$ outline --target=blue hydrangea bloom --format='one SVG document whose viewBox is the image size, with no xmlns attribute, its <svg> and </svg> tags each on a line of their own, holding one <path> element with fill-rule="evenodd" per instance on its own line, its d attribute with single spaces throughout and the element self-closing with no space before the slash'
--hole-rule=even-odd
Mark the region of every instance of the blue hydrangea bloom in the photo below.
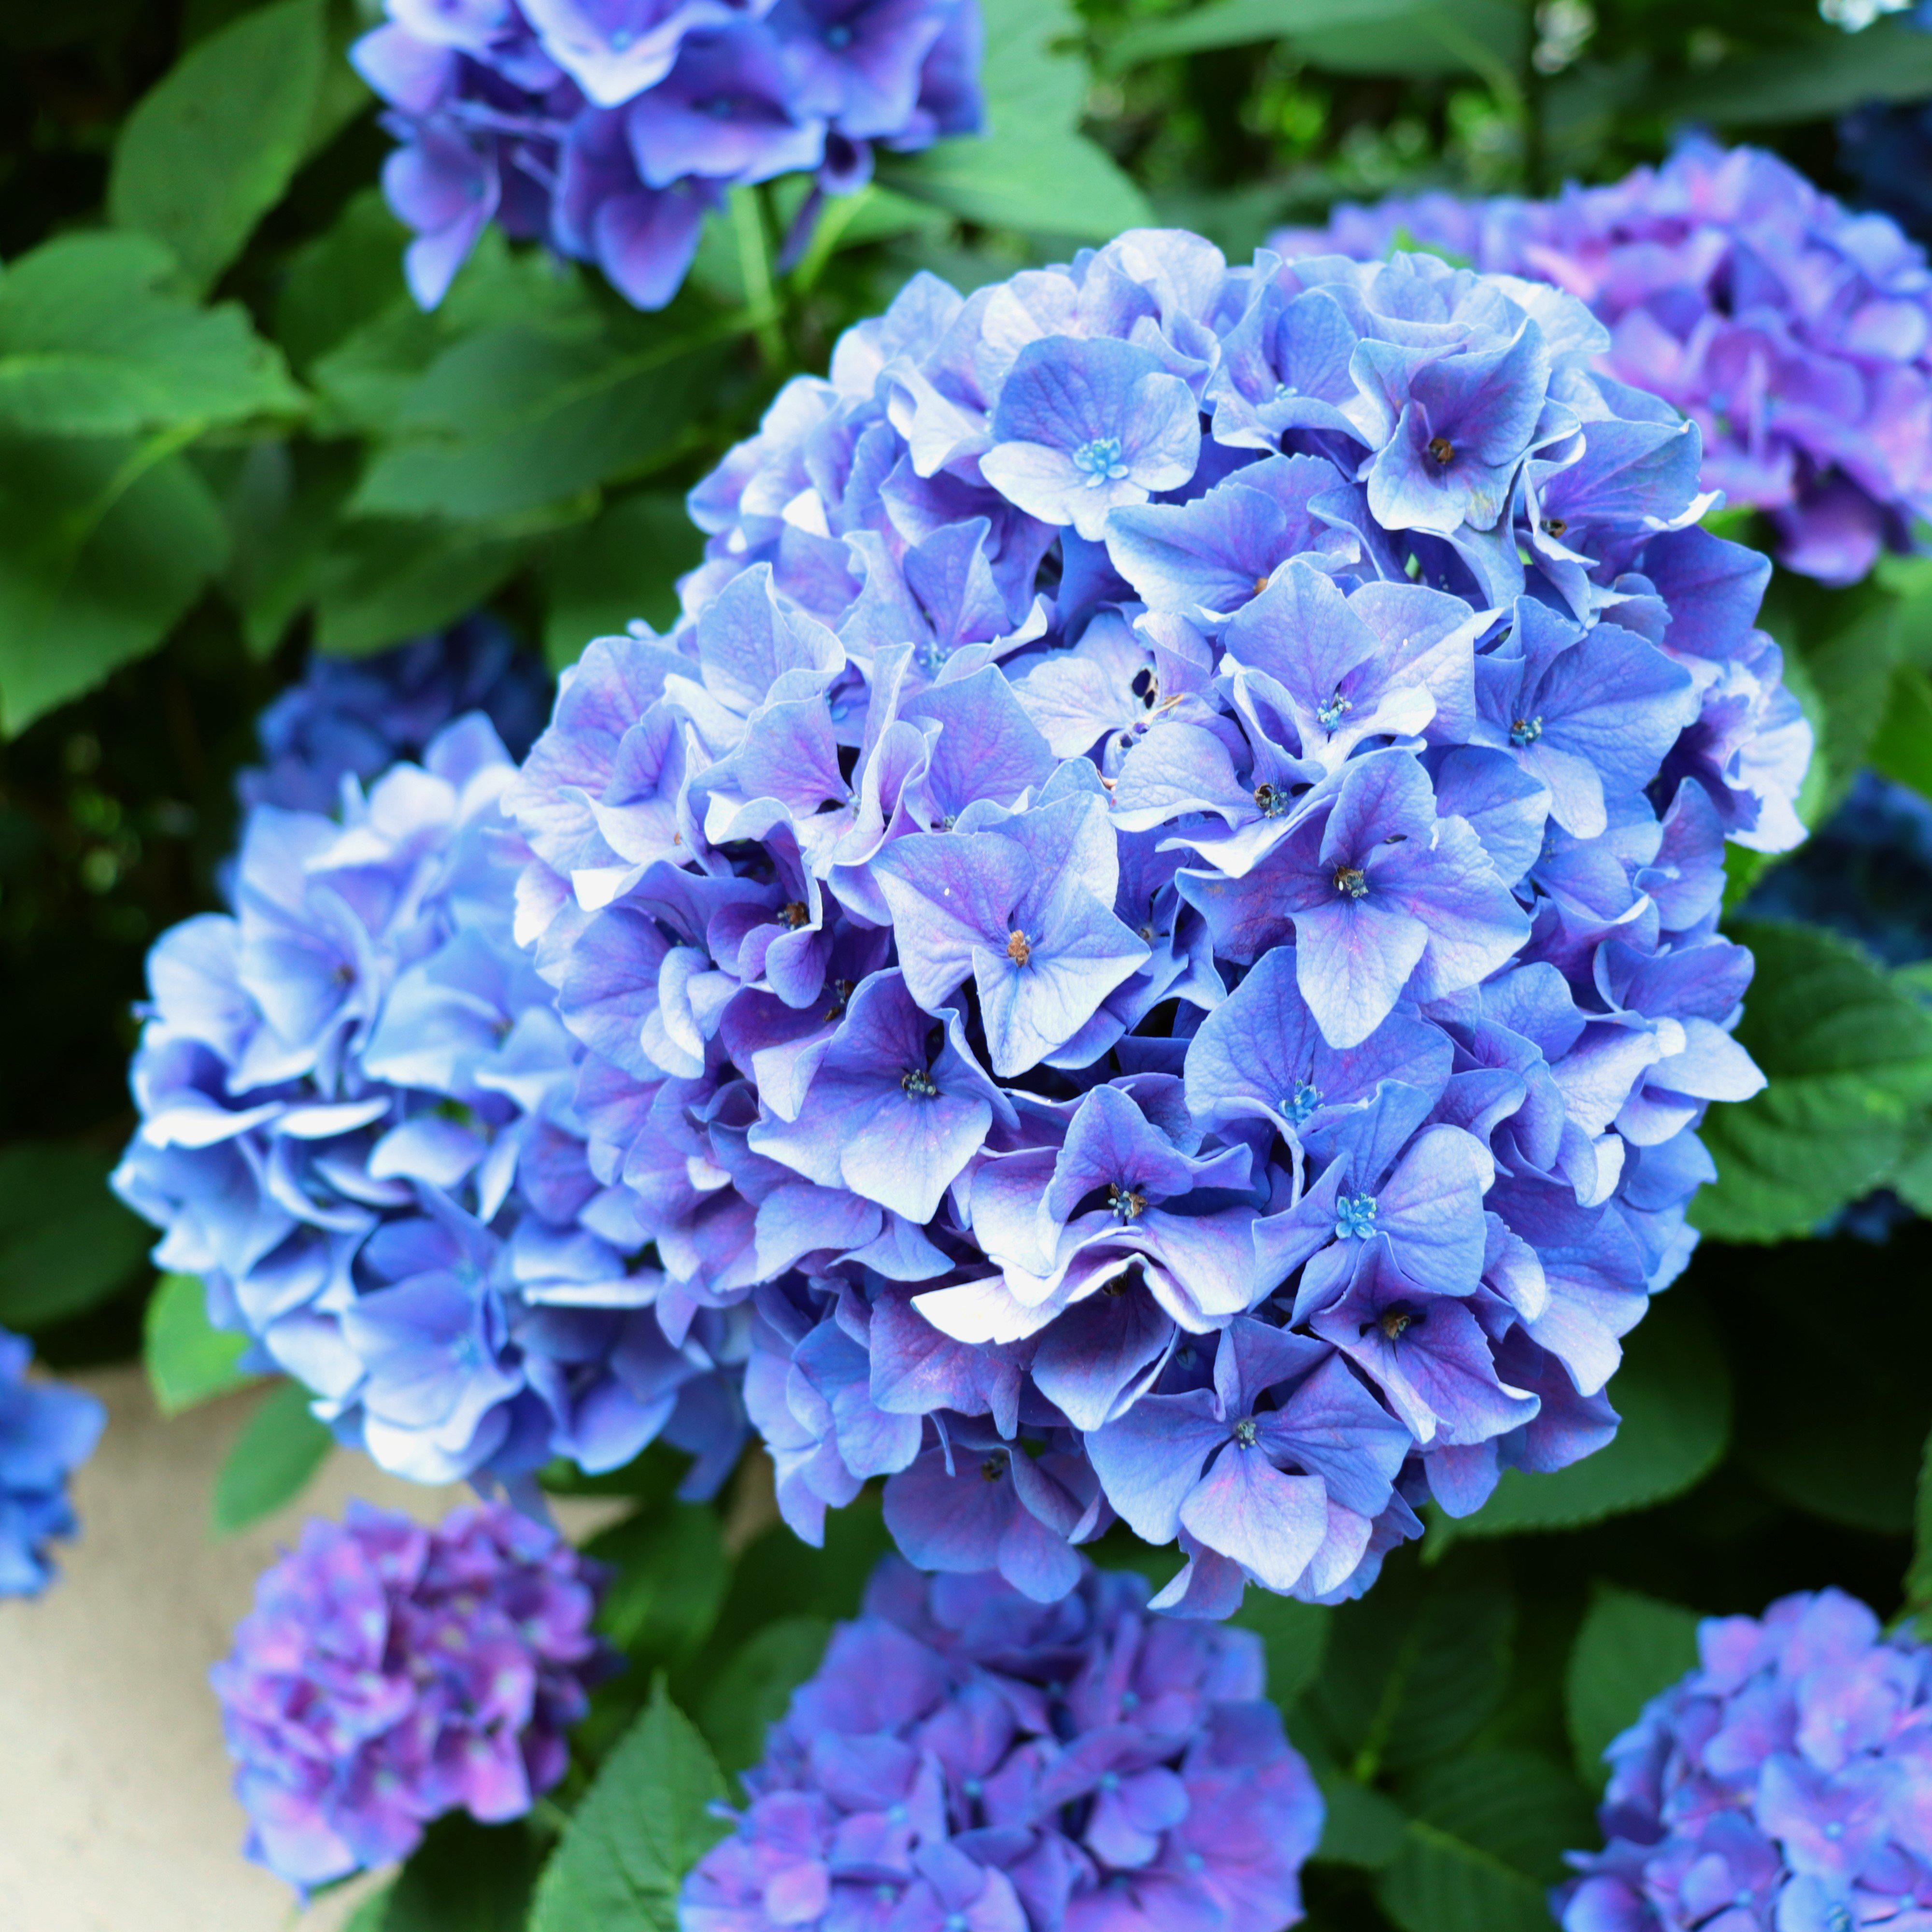
<svg viewBox="0 0 1932 1932">
<path fill-rule="evenodd" d="M 1427 1499 L 1472 1511 L 1508 1466 L 1552 1470 L 1606 1442 L 1620 1340 L 1690 1252 L 1684 1208 L 1711 1167 L 1695 1132 L 1707 1102 L 1754 1092 L 1761 1077 L 1730 1035 L 1751 962 L 1717 932 L 1724 841 L 1788 848 L 1810 736 L 1754 616 L 1769 566 L 1698 528 L 1699 432 L 1661 403 L 1591 372 L 1606 334 L 1572 297 L 1426 260 L 1228 262 L 1184 232 L 1140 232 L 964 298 L 928 275 L 837 345 L 829 380 L 799 378 L 690 500 L 710 541 L 674 628 L 592 642 L 508 798 L 534 857 L 519 885 L 518 926 L 585 1057 L 576 1094 L 594 1172 L 628 1197 L 678 1297 L 755 1316 L 745 1399 L 777 1463 L 780 1508 L 802 1535 L 875 1477 L 902 1550 L 922 1568 L 999 1573 L 1044 1600 L 1078 1580 L 1076 1548 L 1118 1520 L 1188 1560 L 1157 1604 L 1219 1616 L 1251 1582 L 1324 1600 L 1361 1590 Z"/>
<path fill-rule="evenodd" d="M 1903 1634 L 1886 1639 L 1872 1611 L 1835 1588 L 1780 1599 L 1761 1618 L 1709 1618 L 1699 1627 L 1700 1666 L 1653 1701 L 1605 1754 L 1612 1769 L 1599 1818 L 1607 1842 L 1603 1851 L 1570 1858 L 1582 1876 L 1558 1890 L 1554 1904 L 1564 1932 L 1850 1932 L 1878 1923 L 1909 1932 L 1932 1924 L 1932 1662 L 1924 1645 Z"/>
<path fill-rule="evenodd" d="M 49 1547 L 55 1540 L 75 1536 L 79 1524 L 67 1495 L 70 1476 L 92 1453 L 105 1423 L 105 1412 L 95 1398 L 78 1390 L 26 1376 L 33 1352 L 27 1340 L 0 1330 L 0 1598 L 38 1595 L 55 1574 Z"/>
<path fill-rule="evenodd" d="M 405 254 L 407 280 L 418 302 L 434 307 L 485 227 L 494 220 L 513 237 L 541 239 L 562 255 L 596 263 L 633 304 L 657 309 L 672 299 L 688 272 L 704 220 L 731 185 L 808 173 L 813 183 L 790 241 L 800 246 L 824 194 L 853 192 L 869 180 L 875 148 L 905 152 L 980 128 L 977 0 L 386 0 L 388 20 L 356 43 L 351 58 L 388 106 L 385 124 L 399 141 L 382 177 L 391 208 L 416 235 Z"/>
<path fill-rule="evenodd" d="M 212 1670 L 240 1801 L 250 1820 L 247 1855 L 302 1889 L 409 1856 L 432 1820 L 460 1808 L 485 1823 L 518 1818 L 564 1774 L 568 1755 L 564 1732 L 585 1713 L 589 1688 L 613 1666 L 613 1658 L 590 1630 L 602 1574 L 548 1528 L 502 1504 L 459 1508 L 433 1530 L 400 1515 L 352 1502 L 342 1525 L 311 1519 L 295 1550 L 285 1553 L 258 1580 L 254 1610 L 238 1624 L 231 1654 Z"/>
<path fill-rule="evenodd" d="M 338 814 L 260 803 L 247 814 L 232 883 L 233 912 L 190 918 L 156 943 L 131 1082 L 141 1124 L 113 1180 L 123 1199 L 164 1231 L 156 1262 L 202 1278 L 214 1321 L 254 1337 L 253 1365 L 285 1371 L 315 1392 L 316 1413 L 390 1470 L 424 1481 L 520 1474 L 559 1454 L 596 1470 L 620 1466 L 659 1433 L 699 1456 L 689 1480 L 700 1491 L 723 1479 L 742 1437 L 731 1361 L 742 1355 L 748 1314 L 698 1310 L 639 1258 L 647 1239 L 633 1193 L 597 1179 L 572 1091 L 582 1054 L 512 932 L 514 879 L 528 855 L 500 808 L 514 767 L 486 716 L 472 711 L 435 734 L 418 764 L 394 764 L 368 790 L 340 773 Z"/>
<path fill-rule="evenodd" d="M 1660 169 L 1641 168 L 1613 186 L 1568 189 L 1552 200 L 1462 200 L 1441 193 L 1337 208 L 1323 230 L 1283 231 L 1270 244 L 1291 254 L 1342 251 L 1366 259 L 1410 246 L 1438 249 L 1482 269 L 1546 280 L 1585 300 L 1610 332 L 1596 364 L 1604 373 L 1665 398 L 1697 422 L 1703 434 L 1703 482 L 1730 501 L 1768 512 L 1782 564 L 1831 584 L 1863 578 L 1882 548 L 1907 548 L 1914 520 L 1932 514 L 1932 276 L 1924 253 L 1886 215 L 1849 211 L 1772 153 L 1692 140 Z"/>
<path fill-rule="evenodd" d="M 1177 1622 L 1147 1612 L 1148 1586 L 1137 1576 L 1084 1569 L 1069 1596 L 1042 1607 L 994 1576 L 926 1577 L 890 1557 L 871 1581 L 861 1618 L 836 1629 L 821 1666 L 769 1732 L 765 1761 L 743 1780 L 752 1802 L 685 1882 L 680 1932 L 830 1932 L 866 1927 L 913 1932 L 1279 1932 L 1301 1919 L 1298 1874 L 1321 1834 L 1324 1806 L 1305 1762 L 1285 1740 L 1280 1712 L 1264 1700 L 1263 1646 L 1252 1632 Z"/>
<path fill-rule="evenodd" d="M 488 716 L 514 760 L 523 758 L 546 720 L 553 693 L 552 681 L 538 658 L 518 648 L 506 629 L 488 613 L 478 612 L 447 628 L 374 655 L 352 659 L 312 653 L 301 679 L 264 709 L 256 728 L 265 764 L 238 772 L 236 792 L 244 809 L 266 803 L 290 810 L 328 813 L 338 808 L 343 776 L 368 783 L 399 760 L 418 758 L 436 732 L 464 712 L 479 710 Z"/>
</svg>

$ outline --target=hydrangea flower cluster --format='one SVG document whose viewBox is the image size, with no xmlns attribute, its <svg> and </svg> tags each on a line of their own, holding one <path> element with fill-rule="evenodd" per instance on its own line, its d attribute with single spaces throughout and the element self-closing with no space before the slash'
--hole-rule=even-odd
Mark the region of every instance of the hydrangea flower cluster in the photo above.
<svg viewBox="0 0 1932 1932">
<path fill-rule="evenodd" d="M 800 242 L 825 194 L 854 192 L 869 180 L 875 148 L 908 152 L 980 128 L 977 0 L 386 0 L 388 20 L 355 44 L 351 58 L 389 109 L 385 123 L 400 142 L 383 172 L 389 205 L 416 236 L 405 254 L 406 276 L 418 302 L 434 307 L 488 224 L 598 266 L 632 304 L 657 309 L 675 296 L 692 264 L 704 221 L 730 187 L 805 172 L 814 182 L 792 236 Z"/>
<path fill-rule="evenodd" d="M 778 1463 L 780 1508 L 802 1535 L 877 1476 L 900 1548 L 922 1568 L 1000 1573 L 1042 1600 L 1073 1586 L 1080 1544 L 1115 1519 L 1190 1559 L 1158 1604 L 1223 1615 L 1249 1582 L 1324 1600 L 1363 1588 L 1426 1496 L 1472 1510 L 1508 1465 L 1552 1469 L 1607 1442 L 1618 1341 L 1689 1252 L 1684 1205 L 1711 1168 L 1694 1131 L 1706 1101 L 1751 1093 L 1761 1078 L 1730 1034 L 1750 961 L 1716 932 L 1724 838 L 1785 848 L 1810 736 L 1754 615 L 1769 566 L 1697 527 L 1698 432 L 1664 405 L 1590 370 L 1607 337 L 1574 298 L 1422 259 L 1228 265 L 1198 237 L 1144 231 L 963 298 L 929 275 L 837 345 L 830 380 L 797 379 L 691 500 L 710 539 L 676 628 L 592 642 L 509 796 L 535 856 L 519 887 L 519 927 L 586 1055 L 577 1094 L 595 1175 L 628 1196 L 680 1296 L 757 1311 L 746 1403 Z"/>
<path fill-rule="evenodd" d="M 1932 1654 L 1910 1637 L 1882 1638 L 1878 1619 L 1864 1605 L 1834 1589 L 1780 1599 L 1760 1620 L 1742 1616 L 1708 1619 L 1699 1629 L 1700 1667 L 1653 1701 L 1606 1753 L 1612 1770 L 1600 1820 L 1608 1843 L 1601 1852 L 1571 1856 L 1582 1876 L 1561 1889 L 1555 1902 L 1564 1932 L 1846 1932 L 1880 1923 L 1906 1931 L 1932 1922 Z"/>
<path fill-rule="evenodd" d="M 53 1577 L 50 1544 L 76 1534 L 78 1526 L 67 1491 L 72 1472 L 92 1454 L 105 1424 L 105 1412 L 95 1398 L 78 1390 L 26 1377 L 32 1350 L 26 1340 L 0 1330 L 0 1598 L 38 1595 Z"/>
<path fill-rule="evenodd" d="M 1264 1700 L 1263 1648 L 1251 1631 L 1178 1622 L 1147 1612 L 1148 1585 L 1136 1576 L 1084 1568 L 1073 1592 L 1052 1606 L 1036 1605 L 994 1576 L 926 1577 L 890 1557 L 872 1580 L 861 1618 L 836 1629 L 820 1669 L 770 1732 L 765 1762 L 743 1780 L 752 1800 L 730 1836 L 704 1858 L 685 1882 L 680 1932 L 766 1932 L 886 1926 L 900 1932 L 1280 1932 L 1301 1918 L 1298 1873 L 1321 1836 L 1324 1806 L 1306 1764 L 1285 1740 L 1280 1712 Z"/>
<path fill-rule="evenodd" d="M 471 712 L 432 737 L 420 764 L 395 764 L 368 790 L 340 776 L 340 815 L 260 804 L 247 815 L 233 880 L 233 913 L 194 916 L 165 933 L 149 955 L 149 1000 L 130 1078 L 141 1124 L 113 1180 L 122 1198 L 164 1230 L 156 1262 L 202 1278 L 213 1321 L 254 1337 L 252 1365 L 284 1370 L 316 1393 L 317 1413 L 389 1470 L 424 1481 L 518 1474 L 560 1454 L 596 1470 L 620 1466 L 660 1432 L 700 1456 L 688 1480 L 700 1491 L 723 1479 L 743 1435 L 734 1382 L 718 1366 L 742 1352 L 746 1317 L 661 1303 L 664 1275 L 634 1261 L 646 1239 L 634 1196 L 594 1179 L 572 1095 L 580 1054 L 512 932 L 513 884 L 526 854 L 500 809 L 514 768 L 485 716 Z"/>
<path fill-rule="evenodd" d="M 1923 250 L 1885 215 L 1849 211 L 1772 153 L 1690 141 L 1660 169 L 1641 168 L 1614 186 L 1570 189 L 1546 202 L 1504 197 L 1470 202 L 1438 194 L 1336 209 L 1324 230 L 1284 232 L 1271 243 L 1291 254 L 1340 250 L 1368 258 L 1400 246 L 1441 249 L 1484 269 L 1552 282 L 1586 301 L 1610 332 L 1598 366 L 1676 405 L 1698 423 L 1704 438 L 1703 482 L 1736 504 L 1768 512 L 1784 565 L 1832 584 L 1857 581 L 1885 548 L 1907 548 L 1915 520 L 1932 514 L 1932 277 Z"/>
<path fill-rule="evenodd" d="M 258 1581 L 254 1610 L 238 1625 L 232 1653 L 212 1670 L 241 1802 L 250 1820 L 248 1856 L 304 1889 L 410 1855 L 433 1820 L 461 1807 L 484 1823 L 516 1819 L 562 1776 L 568 1758 L 564 1732 L 585 1713 L 588 1690 L 614 1661 L 590 1630 L 601 1574 L 550 1529 L 500 1504 L 460 1508 L 433 1530 L 400 1515 L 352 1502 L 342 1526 L 311 1519 L 296 1550 L 284 1554 Z"/>
<path fill-rule="evenodd" d="M 477 612 L 446 629 L 367 657 L 350 658 L 311 653 L 300 680 L 266 706 L 257 722 L 256 734 L 266 763 L 238 772 L 236 790 L 244 809 L 266 803 L 289 810 L 326 813 L 338 808 L 344 775 L 368 784 L 401 758 L 418 759 L 438 731 L 459 716 L 475 710 L 486 714 L 513 760 L 521 760 L 546 721 L 553 694 L 552 682 L 539 659 L 518 647 L 507 630 L 487 612 Z"/>
</svg>

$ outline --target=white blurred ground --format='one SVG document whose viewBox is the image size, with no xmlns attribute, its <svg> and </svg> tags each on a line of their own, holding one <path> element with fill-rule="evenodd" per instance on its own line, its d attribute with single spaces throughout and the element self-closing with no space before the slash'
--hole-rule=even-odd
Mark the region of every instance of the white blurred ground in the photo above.
<svg viewBox="0 0 1932 1932">
<path fill-rule="evenodd" d="M 467 1492 L 423 1488 L 386 1478 L 363 1457 L 338 1452 L 297 1504 L 242 1536 L 217 1544 L 206 1526 L 214 1474 L 258 1396 L 251 1392 L 164 1422 L 156 1413 L 141 1372 L 130 1367 L 76 1378 L 107 1404 L 110 1420 L 100 1448 L 74 1486 L 83 1534 L 62 1552 L 62 1576 L 38 1601 L 0 1600 L 0 1932 L 337 1932 L 358 1894 L 334 1895 L 304 1918 L 294 1910 L 289 1888 L 240 1856 L 244 1820 L 232 1798 L 208 1667 L 227 1650 L 233 1624 L 250 1606 L 255 1577 L 311 1513 L 338 1516 L 352 1495 L 434 1520 Z"/>
</svg>

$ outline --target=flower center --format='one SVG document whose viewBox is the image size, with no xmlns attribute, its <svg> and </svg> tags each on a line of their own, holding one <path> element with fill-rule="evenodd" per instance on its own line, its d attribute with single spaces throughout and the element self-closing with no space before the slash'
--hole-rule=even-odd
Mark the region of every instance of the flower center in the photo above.
<svg viewBox="0 0 1932 1932">
<path fill-rule="evenodd" d="M 1258 596 L 1265 592 L 1270 581 L 1270 575 L 1264 574 L 1256 578 L 1253 581 L 1253 594 Z"/>
<path fill-rule="evenodd" d="M 990 1484 L 998 1481 L 1005 1473 L 1006 1460 L 1004 1454 L 996 1453 L 986 1457 L 980 1466 L 982 1480 Z"/>
<path fill-rule="evenodd" d="M 1333 875 L 1333 884 L 1338 893 L 1348 898 L 1358 900 L 1366 896 L 1369 888 L 1365 873 L 1360 868 L 1343 864 L 1337 868 Z"/>
<path fill-rule="evenodd" d="M 736 97 L 723 95 L 709 98 L 699 104 L 699 111 L 717 120 L 725 120 L 731 118 L 737 110 L 738 103 Z"/>
<path fill-rule="evenodd" d="M 1287 808 L 1287 799 L 1280 789 L 1271 783 L 1265 782 L 1256 788 L 1253 794 L 1255 803 L 1265 818 L 1275 818 L 1283 815 Z"/>
<path fill-rule="evenodd" d="M 1234 1440 L 1243 1447 L 1254 1446 L 1258 1438 L 1257 1425 L 1252 1418 L 1244 1418 L 1236 1424 L 1234 1432 Z"/>
<path fill-rule="evenodd" d="M 1512 722 L 1509 732 L 1510 743 L 1518 748 L 1526 748 L 1535 743 L 1543 734 L 1544 722 L 1539 715 L 1526 718 L 1519 717 Z"/>
<path fill-rule="evenodd" d="M 1321 1104 L 1322 1096 L 1319 1089 L 1307 1079 L 1298 1081 L 1292 1095 L 1283 1099 L 1280 1111 L 1292 1125 L 1298 1126 L 1305 1123 Z"/>
<path fill-rule="evenodd" d="M 1366 1195 L 1340 1195 L 1336 1203 L 1336 1234 L 1337 1239 L 1366 1239 L 1376 1232 L 1377 1210 L 1375 1198 Z"/>
<path fill-rule="evenodd" d="M 1352 703 L 1338 689 L 1319 707 L 1316 714 L 1318 723 L 1325 730 L 1332 732 L 1344 716 L 1352 708 Z"/>
<path fill-rule="evenodd" d="M 1422 1318 L 1419 1311 L 1405 1304 L 1396 1303 L 1384 1309 L 1372 1325 L 1379 1328 L 1384 1337 L 1391 1341 L 1396 1340 L 1412 1327 L 1418 1324 Z"/>
<path fill-rule="evenodd" d="M 803 902 L 793 901 L 786 903 L 780 910 L 778 917 L 782 923 L 794 930 L 804 927 L 808 922 L 810 916 L 808 908 Z"/>
<path fill-rule="evenodd" d="M 1550 518 L 1543 520 L 1541 524 L 1543 532 L 1552 538 L 1560 538 L 1566 532 L 1568 526 L 1567 520 L 1561 518 Z"/>
<path fill-rule="evenodd" d="M 1072 460 L 1076 467 L 1084 476 L 1086 488 L 1094 488 L 1108 481 L 1125 481 L 1129 473 L 1120 439 L 1114 436 L 1092 439 L 1072 452 Z"/>
<path fill-rule="evenodd" d="M 1016 928 L 1010 932 L 1006 950 L 1008 957 L 1016 967 L 1024 968 L 1030 963 L 1032 951 L 1032 944 L 1028 934 L 1020 929 Z"/>
<path fill-rule="evenodd" d="M 826 45 L 835 50 L 842 50 L 850 44 L 854 37 L 853 28 L 844 22 L 833 23 L 826 28 L 823 37 Z"/>
<path fill-rule="evenodd" d="M 1132 1221 L 1144 1211 L 1147 1204 L 1144 1193 L 1138 1190 L 1118 1184 L 1110 1184 L 1108 1190 L 1109 1204 L 1116 1218 L 1124 1224 Z"/>
<path fill-rule="evenodd" d="M 1430 438 L 1426 446 L 1428 454 L 1438 465 L 1446 467 L 1453 460 L 1455 454 L 1454 446 L 1447 437 L 1438 435 Z"/>
<path fill-rule="evenodd" d="M 923 1099 L 937 1098 L 939 1090 L 926 1070 L 914 1068 L 904 1072 L 901 1077 L 901 1084 L 904 1091 L 911 1096 Z"/>
</svg>

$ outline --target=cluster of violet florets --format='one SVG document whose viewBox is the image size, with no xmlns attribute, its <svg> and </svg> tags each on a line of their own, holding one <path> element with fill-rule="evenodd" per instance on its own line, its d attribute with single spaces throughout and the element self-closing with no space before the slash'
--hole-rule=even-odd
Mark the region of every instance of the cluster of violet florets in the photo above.
<svg viewBox="0 0 1932 1932">
<path fill-rule="evenodd" d="M 1084 1568 L 1069 1595 L 1042 1606 L 992 1576 L 927 1578 L 890 1557 L 871 1581 L 861 1618 L 836 1629 L 820 1668 L 770 1731 L 765 1761 L 743 1779 L 751 1799 L 732 1834 L 704 1857 L 684 1883 L 680 1932 L 806 1932 L 860 1926 L 927 1932 L 1280 1932 L 1301 1918 L 1298 1874 L 1321 1836 L 1323 1804 L 1306 1764 L 1285 1740 L 1280 1712 L 1264 1700 L 1263 1646 L 1251 1631 L 1179 1622 L 1146 1612 L 1147 1584 L 1136 1576 Z"/>
<path fill-rule="evenodd" d="M 585 1056 L 576 1096 L 596 1180 L 629 1202 L 681 1307 L 755 1312 L 746 1402 L 778 1465 L 779 1507 L 804 1536 L 877 1476 L 900 1549 L 925 1569 L 992 1570 L 1042 1600 L 1076 1582 L 1076 1548 L 1115 1520 L 1189 1558 L 1159 1605 L 1222 1616 L 1250 1582 L 1325 1600 L 1361 1590 L 1430 1497 L 1456 1514 L 1478 1508 L 1506 1466 L 1554 1469 L 1607 1442 L 1618 1342 L 1690 1252 L 1684 1208 L 1712 1168 L 1695 1132 L 1706 1105 L 1762 1084 L 1731 1033 L 1751 962 L 1717 932 L 1725 841 L 1787 848 L 1810 736 L 1754 616 L 1769 566 L 1698 527 L 1699 432 L 1664 404 L 1592 371 L 1607 334 L 1571 296 L 1414 256 L 1241 266 L 1185 232 L 1141 232 L 964 298 L 928 274 L 837 345 L 830 380 L 796 379 L 690 501 L 710 540 L 676 627 L 593 641 L 508 799 L 535 856 L 519 885 L 518 926 Z"/>
<path fill-rule="evenodd" d="M 406 253 L 406 276 L 418 302 L 434 307 L 489 223 L 598 266 L 634 305 L 660 308 L 675 296 L 691 266 L 704 223 L 730 186 L 803 172 L 814 179 L 790 239 L 797 246 L 825 194 L 852 193 L 869 181 L 874 148 L 910 152 L 980 128 L 980 17 L 974 0 L 387 0 L 388 22 L 357 41 L 351 57 L 389 109 L 386 123 L 401 143 L 383 172 L 389 205 L 417 236 Z"/>
<path fill-rule="evenodd" d="M 1613 185 L 1570 188 L 1548 202 L 1502 197 L 1468 201 L 1443 192 L 1336 209 L 1324 229 L 1283 231 L 1270 244 L 1288 253 L 1380 256 L 1395 248 L 1436 248 L 1489 271 L 1550 281 L 1586 301 L 1610 332 L 1597 366 L 1677 406 L 1698 424 L 1704 437 L 1703 482 L 1731 502 L 1767 512 L 1781 564 L 1832 584 L 1862 579 L 1882 550 L 1911 548 L 1915 522 L 1932 514 L 1932 274 L 1924 252 L 1886 214 L 1850 211 L 1770 152 L 1692 140 L 1660 168 L 1642 167 Z"/>
<path fill-rule="evenodd" d="M 396 1514 L 352 1502 L 342 1525 L 311 1519 L 301 1539 L 259 1579 L 254 1610 L 238 1625 L 232 1652 L 211 1672 L 236 1772 L 236 1792 L 249 1818 L 248 1856 L 301 1888 L 408 1856 L 434 1819 L 461 1808 L 484 1823 L 520 1818 L 567 1768 L 566 1730 L 585 1714 L 589 1690 L 616 1661 L 591 1630 L 602 1574 L 551 1530 L 502 1504 L 460 1508 L 433 1530 Z"/>
<path fill-rule="evenodd" d="M 0 1330 L 0 1598 L 39 1595 L 54 1576 L 50 1546 L 77 1533 L 77 1520 L 68 1492 L 71 1474 L 92 1454 L 104 1425 L 105 1413 L 98 1400 L 84 1391 L 27 1376 L 33 1349 L 26 1339 Z"/>
<path fill-rule="evenodd" d="M 1838 1589 L 1784 1598 L 1762 1617 L 1710 1618 L 1699 1628 L 1700 1666 L 1648 1705 L 1637 1722 L 1608 1748 L 1611 1777 L 1599 1816 L 1607 1842 L 1602 1852 L 1571 1858 L 1582 1876 L 1560 1889 L 1554 1904 L 1564 1932 L 1850 1932 L 1880 1924 L 1906 1931 L 1932 1922 L 1932 1653 L 1910 1636 L 1884 1636 L 1871 1610 Z"/>
<path fill-rule="evenodd" d="M 558 1454 L 595 1471 L 621 1466 L 660 1433 L 695 1453 L 694 1493 L 722 1480 L 743 1439 L 734 1370 L 747 1318 L 716 1310 L 661 1316 L 662 1271 L 638 1264 L 645 1240 L 632 1195 L 594 1179 L 572 1096 L 581 1053 L 512 932 L 514 882 L 527 855 L 499 806 L 514 767 L 484 714 L 473 711 L 442 728 L 416 763 L 394 763 L 368 790 L 340 770 L 334 812 L 259 803 L 248 812 L 229 886 L 233 910 L 186 920 L 155 944 L 131 1082 L 141 1124 L 112 1180 L 121 1198 L 164 1231 L 156 1263 L 201 1276 L 216 1324 L 253 1337 L 250 1365 L 286 1372 L 314 1392 L 317 1414 L 388 1470 L 422 1481 L 521 1476 Z M 278 757 L 265 779 L 284 792 L 304 788 Z M 314 748 L 339 766 L 340 734 L 320 730 Z"/>
</svg>

